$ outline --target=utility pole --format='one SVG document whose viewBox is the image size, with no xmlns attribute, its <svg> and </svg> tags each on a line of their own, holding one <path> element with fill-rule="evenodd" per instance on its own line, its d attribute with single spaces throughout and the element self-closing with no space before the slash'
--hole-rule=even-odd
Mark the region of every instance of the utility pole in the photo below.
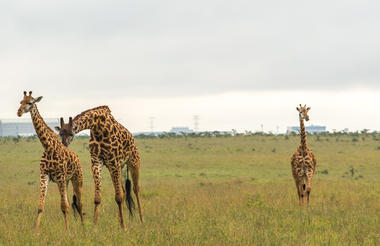
<svg viewBox="0 0 380 246">
<path fill-rule="evenodd" d="M 193 116 L 194 124 L 194 132 L 198 132 L 199 128 L 199 115 L 195 115 Z"/>
<path fill-rule="evenodd" d="M 154 134 L 154 121 L 155 117 L 149 117 L 151 134 Z"/>
</svg>

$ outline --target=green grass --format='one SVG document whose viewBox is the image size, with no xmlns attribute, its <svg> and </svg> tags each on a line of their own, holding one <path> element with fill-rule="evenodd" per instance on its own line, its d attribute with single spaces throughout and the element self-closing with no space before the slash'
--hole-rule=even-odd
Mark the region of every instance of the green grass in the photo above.
<svg viewBox="0 0 380 246">
<path fill-rule="evenodd" d="M 269 136 L 254 136 L 159 139 L 136 139 L 142 157 L 141 176 L 142 203 L 145 223 L 141 224 L 137 217 L 131 219 L 126 215 L 127 232 L 119 229 L 113 189 L 108 171 L 103 169 L 102 201 L 98 228 L 94 227 L 92 221 L 94 191 L 89 154 L 87 149 L 88 139 L 76 139 L 70 146 L 80 157 L 85 175 L 84 193 L 85 217 L 84 226 L 70 214 L 69 221 L 69 233 L 63 230 L 63 218 L 56 184 L 50 182 L 41 225 L 41 234 L 37 235 L 34 231 L 39 195 L 39 162 L 42 152 L 42 146 L 37 139 L 0 139 L 0 244 L 9 245 L 380 245 L 380 140 L 380 136 L 360 135 L 355 137 L 349 136 L 309 136 L 309 143 L 317 158 L 317 172 L 313 179 L 310 205 L 300 207 L 290 168 L 290 157 L 298 145 L 299 137 Z M 69 199 L 73 195 L 70 186 Z"/>
</svg>

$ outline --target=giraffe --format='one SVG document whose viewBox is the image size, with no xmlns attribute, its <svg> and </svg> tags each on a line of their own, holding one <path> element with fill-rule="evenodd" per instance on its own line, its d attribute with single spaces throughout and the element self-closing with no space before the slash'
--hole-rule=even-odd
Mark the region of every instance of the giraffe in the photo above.
<svg viewBox="0 0 380 246">
<path fill-rule="evenodd" d="M 21 104 L 17 112 L 18 117 L 20 117 L 25 113 L 30 112 L 35 130 L 44 150 L 40 163 L 40 196 L 36 226 L 36 230 L 39 231 L 41 219 L 44 209 L 45 197 L 46 197 L 49 180 L 57 183 L 59 192 L 61 197 L 61 209 L 64 216 L 65 228 L 67 231 L 68 223 L 68 213 L 69 207 L 67 197 L 67 190 L 68 182 L 71 180 L 74 192 L 72 208 L 74 208 L 74 216 L 76 209 L 79 214 L 83 225 L 83 205 L 81 197 L 83 178 L 82 170 L 79 158 L 75 153 L 62 144 L 57 134 L 47 125 L 38 111 L 36 103 L 40 102 L 43 97 L 33 98 L 31 90 L 28 96 L 25 90 L 24 92 L 24 96 L 20 104 Z"/>
<path fill-rule="evenodd" d="M 308 111 L 310 110 L 310 107 L 302 106 L 300 103 L 300 107 L 296 108 L 299 113 L 300 127 L 300 134 L 301 140 L 296 152 L 292 155 L 291 160 L 292 173 L 294 178 L 298 193 L 299 201 L 299 205 L 303 204 L 305 193 L 306 191 L 307 199 L 307 203 L 309 203 L 309 198 L 311 190 L 311 183 L 313 175 L 315 171 L 316 163 L 316 159 L 313 153 L 307 144 L 306 130 L 305 129 L 304 120 L 309 121 Z"/>
<path fill-rule="evenodd" d="M 130 214 L 133 215 L 134 202 L 131 193 L 131 184 L 129 178 L 128 170 L 132 176 L 133 186 L 133 190 L 136 197 L 141 222 L 143 222 L 142 211 L 140 201 L 139 177 L 140 173 L 140 157 L 133 136 L 127 129 L 114 119 L 108 106 L 101 106 L 87 110 L 79 114 L 73 120 L 70 116 L 68 125 L 64 123 L 62 119 L 61 127 L 56 127 L 64 145 L 68 146 L 73 139 L 75 134 L 85 129 L 90 129 L 90 137 L 89 148 L 91 157 L 93 178 L 95 185 L 95 194 L 94 201 L 95 205 L 94 212 L 94 224 L 97 224 L 100 202 L 101 204 L 101 171 L 103 165 L 107 167 L 110 173 L 115 192 L 115 200 L 118 206 L 119 212 L 119 221 L 122 228 L 125 229 L 125 225 L 123 213 L 123 207 L 122 202 L 124 198 L 124 192 L 126 191 L 126 201 Z M 127 177 L 125 191 L 122 185 L 122 177 L 121 172 L 125 165 Z"/>
</svg>

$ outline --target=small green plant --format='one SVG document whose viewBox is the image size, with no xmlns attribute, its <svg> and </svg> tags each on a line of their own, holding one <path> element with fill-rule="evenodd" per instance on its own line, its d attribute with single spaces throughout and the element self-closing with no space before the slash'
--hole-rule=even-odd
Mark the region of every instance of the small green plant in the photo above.
<svg viewBox="0 0 380 246">
<path fill-rule="evenodd" d="M 13 137 L 12 139 L 15 144 L 16 144 L 20 141 L 20 137 Z"/>
<path fill-rule="evenodd" d="M 352 177 L 353 177 L 355 173 L 355 170 L 353 166 L 351 166 L 349 172 L 350 170 L 351 176 Z"/>
<path fill-rule="evenodd" d="M 326 175 L 328 175 L 328 171 L 329 170 L 325 169 L 321 171 L 318 171 L 318 173 Z"/>
</svg>

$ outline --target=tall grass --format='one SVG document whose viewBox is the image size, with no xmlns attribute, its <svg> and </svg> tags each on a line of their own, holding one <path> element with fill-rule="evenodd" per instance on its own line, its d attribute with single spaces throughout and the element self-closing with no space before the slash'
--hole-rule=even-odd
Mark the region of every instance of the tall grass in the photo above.
<svg viewBox="0 0 380 246">
<path fill-rule="evenodd" d="M 92 222 L 94 189 L 87 146 L 88 139 L 76 139 L 70 147 L 80 156 L 84 172 L 84 202 L 86 215 L 84 227 L 70 213 L 68 233 L 63 230 L 63 218 L 56 184 L 50 182 L 41 225 L 41 234 L 37 235 L 34 230 L 39 194 L 39 164 L 42 148 L 37 139 L 0 139 L 0 244 L 9 245 L 288 245 L 379 245 L 380 235 L 380 155 L 378 137 L 363 137 L 353 141 L 351 136 L 317 136 L 309 136 L 309 142 L 317 158 L 317 172 L 313 179 L 310 206 L 299 207 L 295 185 L 290 172 L 290 157 L 298 145 L 299 138 L 295 136 L 253 136 L 193 138 L 136 139 L 142 157 L 141 176 L 142 204 L 145 223 L 141 224 L 138 218 L 127 218 L 127 232 L 120 230 L 118 224 L 117 211 L 112 184 L 107 169 L 103 170 L 102 201 L 98 228 L 94 227 Z M 73 195 L 70 187 L 69 198 Z"/>
</svg>

